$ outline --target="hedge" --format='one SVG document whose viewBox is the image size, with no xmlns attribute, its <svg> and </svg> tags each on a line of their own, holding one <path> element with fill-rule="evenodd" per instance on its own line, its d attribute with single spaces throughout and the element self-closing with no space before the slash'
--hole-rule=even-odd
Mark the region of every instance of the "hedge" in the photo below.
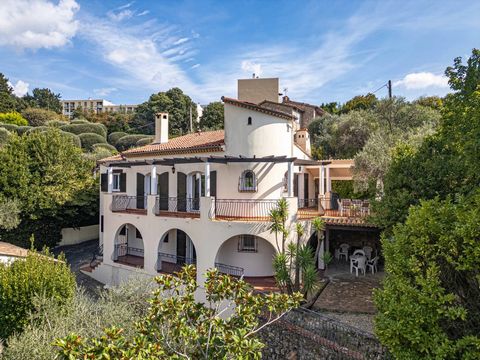
<svg viewBox="0 0 480 360">
<path fill-rule="evenodd" d="M 69 123 L 74 124 L 90 124 L 90 122 L 88 120 L 84 119 L 83 119 L 78 118 L 74 119 Z"/>
<path fill-rule="evenodd" d="M 134 135 L 128 135 L 123 137 L 119 139 L 116 145 L 117 150 L 122 151 L 124 151 L 137 146 L 137 142 L 141 139 L 149 138 L 150 139 L 148 136 L 140 134 L 136 134 Z"/>
<path fill-rule="evenodd" d="M 114 146 L 115 146 L 119 139 L 123 137 L 129 135 L 125 132 L 113 132 L 108 135 L 108 143 Z"/>
<path fill-rule="evenodd" d="M 71 124 L 63 126 L 60 127 L 61 130 L 73 133 L 77 135 L 88 133 L 95 133 L 103 137 L 104 138 L 106 138 L 106 131 L 104 127 L 99 124 L 93 123 L 90 123 L 86 124 Z"/>
<path fill-rule="evenodd" d="M 61 126 L 68 125 L 69 123 L 65 121 L 57 120 L 49 120 L 51 121 L 47 121 L 45 125 L 52 127 L 55 127 L 60 128 Z"/>
<path fill-rule="evenodd" d="M 24 260 L 17 260 L 10 264 L 0 263 L 0 339 L 6 339 L 15 332 L 20 332 L 28 322 L 30 312 L 35 311 L 34 298 L 38 295 L 42 295 L 53 300 L 59 304 L 66 304 L 72 300 L 75 293 L 76 286 L 75 277 L 65 260 L 64 256 L 60 257 L 57 262 L 48 252 L 41 254 L 31 252 Z"/>
<path fill-rule="evenodd" d="M 0 114 L 0 123 L 8 124 L 12 124 L 20 126 L 24 126 L 28 125 L 28 121 L 25 118 L 24 119 L 20 113 L 13 111 L 15 112 L 1 113 Z"/>
<path fill-rule="evenodd" d="M 18 127 L 18 126 L 14 124 L 10 124 L 0 123 L 0 128 L 3 128 L 9 131 L 10 132 L 16 132 Z"/>
<path fill-rule="evenodd" d="M 7 142 L 9 137 L 11 136 L 11 134 L 8 130 L 4 128 L 0 128 L 0 146 L 1 146 Z"/>
<path fill-rule="evenodd" d="M 49 126 L 39 126 L 37 127 L 32 127 L 25 132 L 27 134 L 34 132 L 41 132 L 46 131 L 52 128 L 48 127 Z"/>
<path fill-rule="evenodd" d="M 93 149 L 93 145 L 101 143 L 106 143 L 106 141 L 104 137 L 98 134 L 94 133 L 83 133 L 77 136 L 81 139 L 81 147 L 86 151 L 92 151 Z"/>
<path fill-rule="evenodd" d="M 147 137 L 149 138 L 144 138 L 137 141 L 136 146 L 142 146 L 147 145 L 153 142 L 154 138 L 155 137 Z"/>
<path fill-rule="evenodd" d="M 93 145 L 93 149 L 94 151 L 98 149 L 103 149 L 111 151 L 113 153 L 117 153 L 117 149 L 113 146 L 109 144 L 105 143 L 98 143 Z"/>
<path fill-rule="evenodd" d="M 58 120 L 60 116 L 53 111 L 39 108 L 27 108 L 22 111 L 21 115 L 27 120 L 30 126 L 41 126 L 46 125 L 47 122 L 53 120 Z"/>
<path fill-rule="evenodd" d="M 32 126 L 20 126 L 15 129 L 18 135 L 22 135 L 24 134 L 31 129 L 32 129 Z"/>
<path fill-rule="evenodd" d="M 80 148 L 82 145 L 82 143 L 79 137 L 80 136 L 75 135 L 75 134 L 63 131 L 60 131 L 61 135 L 64 136 L 71 141 L 76 146 Z"/>
</svg>

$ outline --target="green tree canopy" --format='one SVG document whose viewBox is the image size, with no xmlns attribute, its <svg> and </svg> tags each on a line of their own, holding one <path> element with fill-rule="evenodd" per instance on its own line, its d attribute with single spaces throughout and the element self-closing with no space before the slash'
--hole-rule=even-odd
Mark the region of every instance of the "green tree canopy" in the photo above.
<svg viewBox="0 0 480 360">
<path fill-rule="evenodd" d="M 374 109 L 378 101 L 378 100 L 374 94 L 369 93 L 366 95 L 360 95 L 356 96 L 349 100 L 341 107 L 340 112 L 343 113 L 347 113 L 354 110 L 369 110 Z"/>
<path fill-rule="evenodd" d="M 445 74 L 449 79 L 449 83 L 452 89 L 458 93 L 462 97 L 471 95 L 473 92 L 477 91 L 480 83 L 480 50 L 474 48 L 466 64 L 463 64 L 461 56 L 454 59 L 454 65 L 446 68 Z"/>
<path fill-rule="evenodd" d="M 14 111 L 18 110 L 18 100 L 13 93 L 13 89 L 9 84 L 8 78 L 5 77 L 4 74 L 0 73 L 0 113 L 5 113 Z"/>
<path fill-rule="evenodd" d="M 197 115 L 196 105 L 180 88 L 173 88 L 165 92 L 161 92 L 151 95 L 148 101 L 141 104 L 137 107 L 135 116 L 132 122 L 132 128 L 141 129 L 141 133 L 154 134 L 155 124 L 155 114 L 159 112 L 165 112 L 169 113 L 169 134 L 175 136 L 185 134 L 190 131 L 190 113 L 194 126 Z"/>
<path fill-rule="evenodd" d="M 29 126 L 41 126 L 46 125 L 50 121 L 60 121 L 63 119 L 60 115 L 53 111 L 40 108 L 27 108 L 22 111 L 22 115 L 28 122 Z"/>
<path fill-rule="evenodd" d="M 23 99 L 30 107 L 46 109 L 54 112 L 58 114 L 62 113 L 62 105 L 60 101 L 62 95 L 53 93 L 50 89 L 46 88 L 36 88 L 32 90 L 32 95 L 27 94 Z"/>
<path fill-rule="evenodd" d="M 10 124 L 20 126 L 24 126 L 28 125 L 28 123 L 26 119 L 22 117 L 23 116 L 19 113 L 14 111 L 15 112 L 0 113 L 0 123 L 6 124 Z"/>
<path fill-rule="evenodd" d="M 206 106 L 203 110 L 202 116 L 200 118 L 200 128 L 203 130 L 218 130 L 224 128 L 224 106 L 222 102 L 212 102 Z"/>
</svg>

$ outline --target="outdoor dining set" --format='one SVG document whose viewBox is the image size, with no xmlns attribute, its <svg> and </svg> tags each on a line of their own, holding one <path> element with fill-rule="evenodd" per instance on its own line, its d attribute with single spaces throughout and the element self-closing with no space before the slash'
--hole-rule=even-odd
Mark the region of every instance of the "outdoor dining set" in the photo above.
<svg viewBox="0 0 480 360">
<path fill-rule="evenodd" d="M 370 269 L 372 274 L 378 272 L 378 259 L 379 257 L 375 250 L 375 256 L 372 257 L 373 253 L 372 247 L 368 246 L 364 246 L 360 249 L 355 249 L 350 256 L 350 245 L 343 243 L 335 251 L 335 258 L 340 261 L 343 257 L 346 261 L 350 260 L 350 273 L 353 273 L 354 269 L 357 277 L 360 271 L 364 276 Z"/>
</svg>

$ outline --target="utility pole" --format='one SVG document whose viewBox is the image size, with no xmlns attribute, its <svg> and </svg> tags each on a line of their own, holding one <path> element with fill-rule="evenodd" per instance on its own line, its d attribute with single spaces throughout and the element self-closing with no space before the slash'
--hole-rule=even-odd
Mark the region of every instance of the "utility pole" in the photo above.
<svg viewBox="0 0 480 360">
<path fill-rule="evenodd" d="M 387 87 L 388 85 L 388 93 L 389 99 L 392 99 L 392 84 L 391 80 L 388 80 Z"/>
</svg>

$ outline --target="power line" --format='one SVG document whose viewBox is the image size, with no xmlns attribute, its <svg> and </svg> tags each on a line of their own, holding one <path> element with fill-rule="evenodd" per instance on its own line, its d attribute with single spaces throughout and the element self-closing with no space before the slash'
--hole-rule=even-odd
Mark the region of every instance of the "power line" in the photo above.
<svg viewBox="0 0 480 360">
<path fill-rule="evenodd" d="M 385 87 L 387 87 L 388 91 L 388 95 L 391 100 L 392 96 L 392 81 L 390 80 L 388 80 L 388 82 L 384 84 L 380 87 L 379 88 L 372 92 L 372 94 L 374 94 L 380 90 Z"/>
<path fill-rule="evenodd" d="M 389 85 L 386 83 L 384 84 L 380 87 L 371 93 L 374 94 L 383 88 Z"/>
</svg>

